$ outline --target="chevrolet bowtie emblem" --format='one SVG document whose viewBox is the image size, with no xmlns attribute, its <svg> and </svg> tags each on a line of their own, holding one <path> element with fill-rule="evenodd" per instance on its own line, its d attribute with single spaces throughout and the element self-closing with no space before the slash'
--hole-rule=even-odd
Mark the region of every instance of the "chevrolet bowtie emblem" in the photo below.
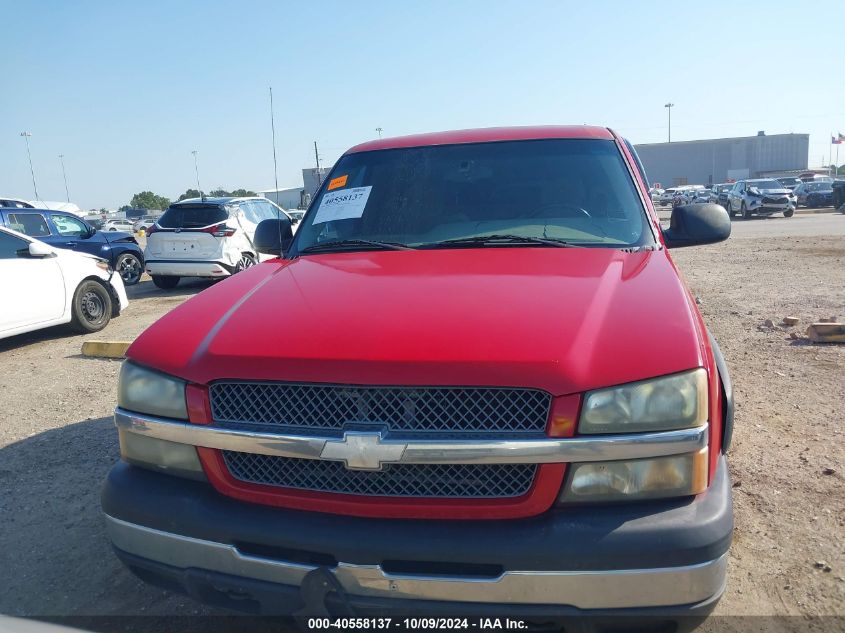
<svg viewBox="0 0 845 633">
<path fill-rule="evenodd" d="M 342 440 L 327 440 L 320 454 L 320 459 L 342 461 L 348 469 L 365 470 L 381 470 L 384 463 L 399 462 L 407 446 L 402 443 L 382 443 L 383 437 L 380 432 L 346 431 Z"/>
</svg>

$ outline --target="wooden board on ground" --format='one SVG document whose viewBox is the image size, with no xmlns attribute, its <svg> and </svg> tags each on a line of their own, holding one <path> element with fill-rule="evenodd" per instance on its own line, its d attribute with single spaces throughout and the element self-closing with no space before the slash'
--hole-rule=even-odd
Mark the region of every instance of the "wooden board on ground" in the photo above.
<svg viewBox="0 0 845 633">
<path fill-rule="evenodd" d="M 814 342 L 829 343 L 845 343 L 845 323 L 814 323 L 808 327 L 806 333 L 809 339 Z"/>
<path fill-rule="evenodd" d="M 81 354 L 85 356 L 103 358 L 124 358 L 127 348 L 131 345 L 132 341 L 85 341 L 82 346 Z"/>
</svg>

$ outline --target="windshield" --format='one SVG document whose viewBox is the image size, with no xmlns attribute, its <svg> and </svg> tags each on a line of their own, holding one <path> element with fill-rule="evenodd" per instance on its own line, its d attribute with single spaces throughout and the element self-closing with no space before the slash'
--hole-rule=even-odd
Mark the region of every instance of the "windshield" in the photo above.
<svg viewBox="0 0 845 633">
<path fill-rule="evenodd" d="M 158 219 L 158 225 L 163 228 L 202 228 L 223 222 L 228 219 L 228 212 L 223 208 L 217 205 L 190 204 L 172 206 Z"/>
<path fill-rule="evenodd" d="M 777 189 L 783 189 L 784 187 L 780 182 L 773 180 L 760 180 L 758 181 L 748 181 L 748 185 L 750 188 L 754 188 L 762 190 Z"/>
<path fill-rule="evenodd" d="M 653 244 L 642 203 L 617 146 L 611 140 L 557 139 L 434 146 L 361 152 L 342 157 L 312 205 L 296 235 L 293 254 L 322 243 L 354 240 L 431 247 L 448 240 L 463 240 L 491 234 L 564 241 L 579 245 L 614 247 Z M 372 248 L 372 244 L 356 244 L 358 249 Z"/>
<path fill-rule="evenodd" d="M 801 184 L 802 181 L 796 177 L 787 177 L 783 178 L 779 178 L 778 181 L 785 185 L 794 185 Z"/>
</svg>

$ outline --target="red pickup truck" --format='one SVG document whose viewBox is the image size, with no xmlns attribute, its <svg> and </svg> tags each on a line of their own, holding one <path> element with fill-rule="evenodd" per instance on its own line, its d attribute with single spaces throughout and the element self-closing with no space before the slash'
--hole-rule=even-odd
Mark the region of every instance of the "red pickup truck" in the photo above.
<svg viewBox="0 0 845 633">
<path fill-rule="evenodd" d="M 667 249 L 721 241 L 730 235 L 730 219 L 717 204 L 678 206 L 662 230 L 648 195 L 647 178 L 631 144 L 607 128 L 574 126 L 481 129 L 376 140 L 350 149 L 336 163 L 293 236 L 288 217 L 262 221 L 255 234 L 256 249 L 277 256 L 209 288 L 160 319 L 133 342 L 121 371 L 116 414 L 122 458 L 107 477 L 101 498 L 109 535 L 119 558 L 141 578 L 218 606 L 257 613 L 369 614 L 378 613 L 495 613 L 533 619 L 574 615 L 706 615 L 723 593 L 733 520 L 726 454 L 732 433 L 733 402 L 728 369 Z"/>
</svg>

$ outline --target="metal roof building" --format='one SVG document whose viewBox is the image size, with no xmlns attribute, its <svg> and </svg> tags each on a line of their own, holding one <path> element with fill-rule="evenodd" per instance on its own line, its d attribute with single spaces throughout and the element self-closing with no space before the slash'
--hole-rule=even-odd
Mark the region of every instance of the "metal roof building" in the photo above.
<svg viewBox="0 0 845 633">
<path fill-rule="evenodd" d="M 809 134 L 784 134 L 766 135 L 760 131 L 756 136 L 635 145 L 636 150 L 644 166 L 651 183 L 659 183 L 663 188 L 677 185 L 720 183 L 733 180 L 763 176 L 779 172 L 806 170 L 808 165 Z"/>
</svg>

